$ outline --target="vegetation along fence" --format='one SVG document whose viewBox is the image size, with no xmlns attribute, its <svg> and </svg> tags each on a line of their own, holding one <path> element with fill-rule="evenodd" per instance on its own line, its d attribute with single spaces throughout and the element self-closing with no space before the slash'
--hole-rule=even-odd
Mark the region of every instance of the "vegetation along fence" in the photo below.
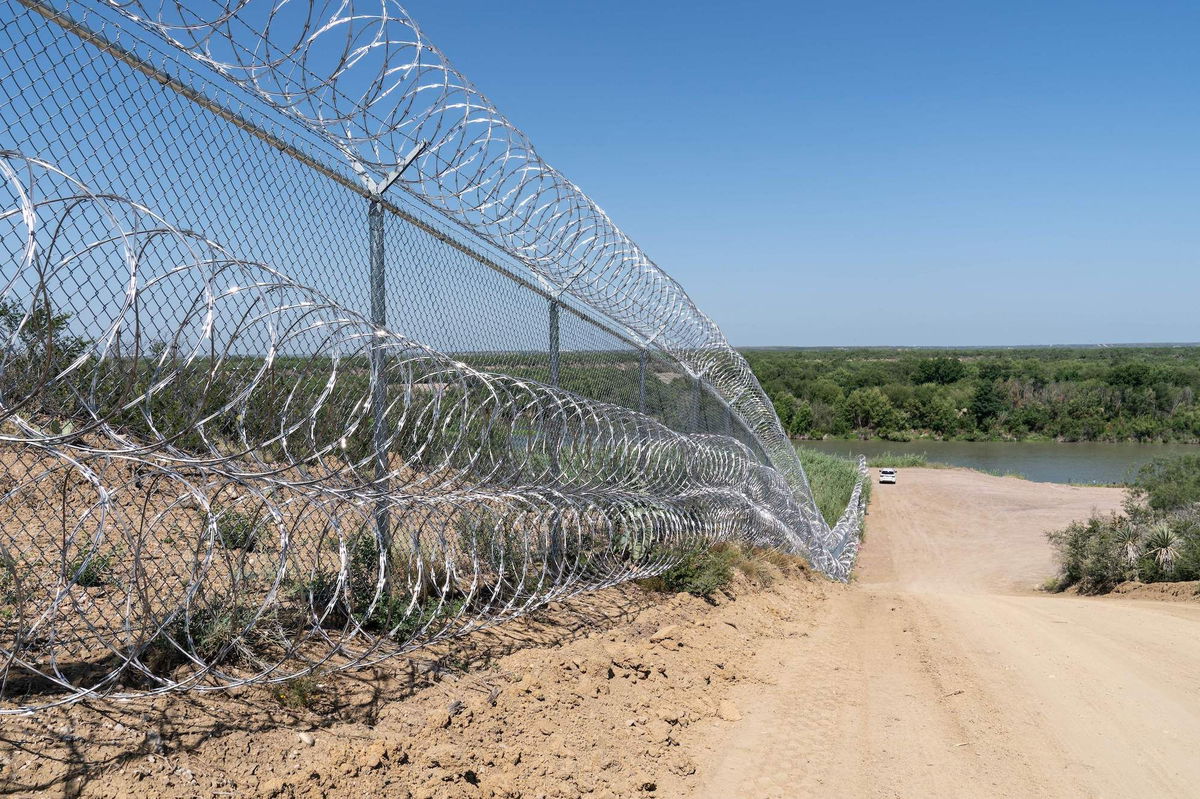
<svg viewBox="0 0 1200 799">
<path fill-rule="evenodd" d="M 530 142 L 431 45 L 403 9 L 391 2 L 88 0 L 4 0 L 0 40 L 0 244 L 4 267 L 0 305 L 0 635 L 2 712 L 20 712 L 102 693 L 124 697 L 186 688 L 204 690 L 365 664 L 525 612 L 555 598 L 662 572 L 696 549 L 729 540 L 798 553 L 831 578 L 846 579 L 856 553 L 862 516 L 862 477 L 842 518 L 830 526 L 817 510 L 803 470 L 769 402 L 745 362 L 687 296 L 575 186 L 539 159 Z"/>
</svg>

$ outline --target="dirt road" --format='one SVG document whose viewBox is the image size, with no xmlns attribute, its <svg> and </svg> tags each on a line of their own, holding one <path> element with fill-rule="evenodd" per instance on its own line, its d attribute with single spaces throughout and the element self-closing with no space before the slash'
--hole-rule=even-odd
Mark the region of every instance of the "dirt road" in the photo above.
<svg viewBox="0 0 1200 799">
<path fill-rule="evenodd" d="M 773 685 L 747 684 L 734 690 L 732 698 L 744 717 L 735 724 L 710 721 L 697 734 L 695 760 L 709 763 L 693 796 L 717 799 L 816 796 L 867 797 L 1195 797 L 1200 789 L 1200 604 L 1038 595 L 1031 589 L 1054 570 L 1043 532 L 1098 510 L 1118 508 L 1121 491 L 1040 484 L 965 471 L 909 469 L 897 486 L 876 486 L 857 581 L 827 603 L 810 636 L 760 645 L 754 667 Z"/>
</svg>

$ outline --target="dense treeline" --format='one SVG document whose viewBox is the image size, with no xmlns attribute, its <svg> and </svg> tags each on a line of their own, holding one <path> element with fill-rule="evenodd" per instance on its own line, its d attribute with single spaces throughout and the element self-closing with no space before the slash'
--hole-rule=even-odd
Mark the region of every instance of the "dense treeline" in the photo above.
<svg viewBox="0 0 1200 799">
<path fill-rule="evenodd" d="M 969 350 L 842 349 L 836 350 L 748 350 L 743 352 L 776 407 L 787 431 L 795 437 L 852 436 L 905 440 L 920 436 L 966 440 L 1047 439 L 1074 441 L 1200 441 L 1200 347 L 1180 347 L 1056 348 Z"/>
</svg>

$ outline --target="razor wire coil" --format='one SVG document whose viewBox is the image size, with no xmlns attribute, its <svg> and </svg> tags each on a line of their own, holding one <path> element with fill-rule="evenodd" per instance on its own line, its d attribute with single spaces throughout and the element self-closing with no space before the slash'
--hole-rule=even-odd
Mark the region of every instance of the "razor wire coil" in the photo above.
<svg viewBox="0 0 1200 799">
<path fill-rule="evenodd" d="M 129 697 L 182 689 L 209 690 L 370 664 L 578 593 L 661 573 L 698 549 L 728 540 L 800 554 L 828 576 L 845 580 L 855 558 L 864 509 L 864 463 L 847 510 L 832 527 L 820 515 L 801 467 L 760 385 L 714 324 L 581 191 L 538 158 L 529 140 L 457 71 L 395 3 L 227 4 L 3 2 L 12 22 L 0 38 L 0 103 L 10 124 L 0 152 L 0 244 L 7 263 L 0 286 L 0 650 L 5 662 L 0 713 L 21 712 L 102 694 Z M 352 171 L 377 182 L 417 147 L 411 170 L 399 177 L 410 210 L 390 209 L 377 236 L 403 267 L 389 272 L 390 325 L 371 315 L 364 282 L 332 274 L 329 267 L 366 240 L 344 231 L 365 205 L 311 165 L 336 151 Z M 313 146 L 312 162 L 264 150 L 243 130 L 278 119 Z M 186 129 L 214 147 L 174 149 L 164 137 Z M 250 122 L 229 126 L 237 99 L 219 80 L 257 99 L 238 109 Z M 259 186 L 285 186 L 325 204 L 310 208 Z M 549 361 L 535 331 L 549 309 Z M 87 69 L 107 81 L 80 87 L 73 76 Z M 110 151 L 114 138 L 140 146 Z"/>
</svg>

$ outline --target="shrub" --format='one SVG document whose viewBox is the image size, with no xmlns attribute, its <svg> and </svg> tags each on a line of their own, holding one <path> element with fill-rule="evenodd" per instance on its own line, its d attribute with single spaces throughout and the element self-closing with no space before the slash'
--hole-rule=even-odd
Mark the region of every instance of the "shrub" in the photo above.
<svg viewBox="0 0 1200 799">
<path fill-rule="evenodd" d="M 1154 511 L 1172 511 L 1200 502 L 1200 455 L 1189 455 L 1171 459 L 1159 458 L 1141 468 L 1130 489 L 1132 497 Z"/>
<path fill-rule="evenodd" d="M 272 695 L 281 706 L 294 710 L 305 709 L 309 708 L 318 696 L 319 686 L 316 680 L 311 675 L 292 678 L 276 684 L 272 688 Z"/>
<path fill-rule="evenodd" d="M 113 553 L 109 552 L 101 553 L 92 550 L 80 554 L 72 560 L 68 567 L 67 579 L 71 580 L 74 584 L 85 588 L 96 587 L 106 584 L 110 579 L 112 571 Z"/>
<path fill-rule="evenodd" d="M 214 514 L 218 543 L 227 549 L 242 550 L 249 552 L 254 551 L 258 543 L 258 539 L 262 529 L 264 520 L 246 513 L 227 509 L 225 510 L 216 510 Z"/>
<path fill-rule="evenodd" d="M 1130 506 L 1131 515 L 1094 516 L 1085 522 L 1076 522 L 1061 530 L 1048 533 L 1048 539 L 1057 550 L 1060 569 L 1057 587 L 1061 589 L 1075 585 L 1083 593 L 1107 592 L 1120 582 L 1131 580 L 1146 582 L 1200 580 L 1200 507 L 1193 506 L 1158 515 L 1141 506 Z"/>
<path fill-rule="evenodd" d="M 1157 459 L 1140 471 L 1126 502 L 1124 515 L 1094 517 L 1085 523 L 1075 523 L 1062 530 L 1049 533 L 1049 539 L 1058 551 L 1061 587 L 1076 585 L 1083 591 L 1104 591 L 1125 580 L 1148 582 L 1200 580 L 1200 456 L 1184 456 L 1173 460 Z"/>
<path fill-rule="evenodd" d="M 1058 551 L 1061 575 L 1059 582 L 1059 589 L 1076 586 L 1086 594 L 1106 591 L 1123 581 L 1136 578 L 1136 565 L 1128 556 L 1129 531 L 1127 530 L 1128 520 L 1116 514 L 1106 516 L 1094 515 L 1085 522 L 1074 522 L 1064 529 L 1047 534 L 1050 542 Z"/>
<path fill-rule="evenodd" d="M 685 592 L 707 599 L 731 582 L 733 575 L 733 566 L 740 556 L 740 551 L 734 546 L 727 544 L 718 544 L 708 549 L 689 552 L 674 566 L 656 577 L 641 581 L 642 586 L 648 590 L 674 593 Z"/>
</svg>

